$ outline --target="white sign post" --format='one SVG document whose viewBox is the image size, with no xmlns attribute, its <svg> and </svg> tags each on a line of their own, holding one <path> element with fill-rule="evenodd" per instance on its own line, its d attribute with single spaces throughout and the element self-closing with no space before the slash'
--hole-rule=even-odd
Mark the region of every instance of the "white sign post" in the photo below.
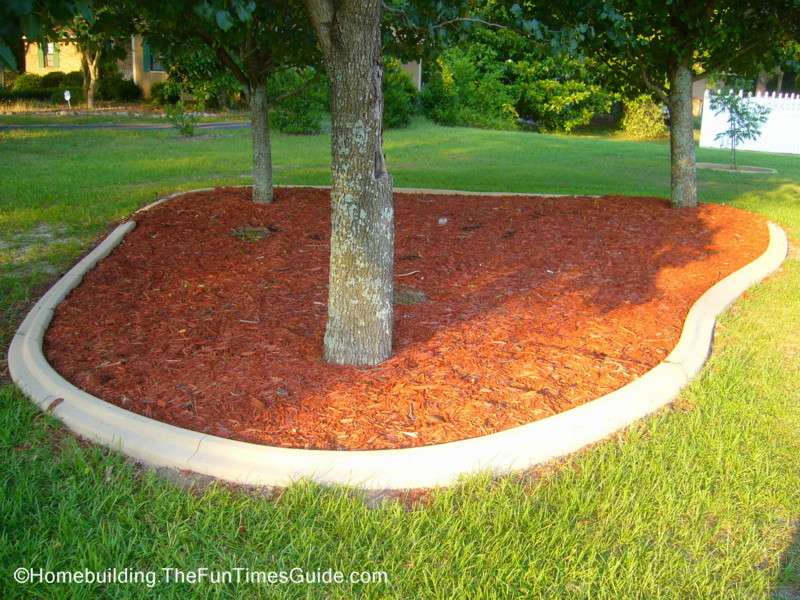
<svg viewBox="0 0 800 600">
<path fill-rule="evenodd" d="M 64 98 L 67 103 L 69 108 L 71 109 L 71 94 L 69 90 L 65 90 L 64 93 Z"/>
</svg>

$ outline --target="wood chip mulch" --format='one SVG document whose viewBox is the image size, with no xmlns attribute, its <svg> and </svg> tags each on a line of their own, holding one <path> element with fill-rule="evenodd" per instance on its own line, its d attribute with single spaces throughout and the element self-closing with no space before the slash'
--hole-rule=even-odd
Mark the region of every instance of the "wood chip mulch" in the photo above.
<svg viewBox="0 0 800 600">
<path fill-rule="evenodd" d="M 588 198 L 484 197 L 396 194 L 396 284 L 410 301 L 396 303 L 395 356 L 374 369 L 331 366 L 320 359 L 326 311 L 330 221 L 329 194 L 321 189 L 279 189 L 273 206 L 251 204 L 246 190 L 222 188 L 176 198 L 136 217 L 138 226 L 59 307 L 46 337 L 46 353 L 53 366 L 75 385 L 126 409 L 186 428 L 249 442 L 300 448 L 371 449 L 418 446 L 474 437 L 524 424 L 567 410 L 627 384 L 662 361 L 677 342 L 687 310 L 711 285 L 759 256 L 767 248 L 768 232 L 764 218 L 726 206 L 710 205 L 675 211 L 660 199 L 621 197 Z"/>
</svg>

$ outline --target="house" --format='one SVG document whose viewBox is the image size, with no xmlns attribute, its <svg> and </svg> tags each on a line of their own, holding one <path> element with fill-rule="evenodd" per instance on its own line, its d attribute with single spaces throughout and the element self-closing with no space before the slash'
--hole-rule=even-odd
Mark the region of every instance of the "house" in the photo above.
<svg viewBox="0 0 800 600">
<path fill-rule="evenodd" d="M 125 57 L 117 62 L 121 76 L 125 79 L 132 80 L 141 88 L 145 98 L 149 97 L 153 84 L 166 80 L 167 74 L 157 57 L 151 52 L 148 44 L 140 35 L 130 36 L 130 41 Z M 55 71 L 69 72 L 82 70 L 82 56 L 76 44 L 69 42 L 49 42 L 43 45 L 36 42 L 31 42 L 26 44 L 24 71 L 30 73 L 42 75 Z"/>
<path fill-rule="evenodd" d="M 141 88 L 145 98 L 150 97 L 152 85 L 167 80 L 167 72 L 141 35 L 130 36 L 130 43 L 125 57 L 117 62 L 121 76 L 125 79 L 131 80 Z M 26 43 L 24 71 L 41 75 L 55 71 L 69 72 L 82 70 L 82 56 L 76 44 L 69 42 L 49 42 L 43 46 L 36 42 Z M 418 91 L 422 89 L 422 74 L 421 61 L 402 63 L 402 68 L 407 72 Z"/>
<path fill-rule="evenodd" d="M 421 60 L 417 61 L 402 63 L 401 67 L 409 76 L 418 92 L 422 90 L 422 65 Z"/>
</svg>

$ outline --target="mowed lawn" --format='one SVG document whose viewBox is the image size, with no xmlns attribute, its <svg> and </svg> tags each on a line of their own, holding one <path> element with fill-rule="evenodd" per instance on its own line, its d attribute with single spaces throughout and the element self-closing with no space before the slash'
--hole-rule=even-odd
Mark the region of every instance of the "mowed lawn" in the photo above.
<svg viewBox="0 0 800 600">
<path fill-rule="evenodd" d="M 800 257 L 795 247 L 780 272 L 739 300 L 720 320 L 711 363 L 671 408 L 562 463 L 526 475 L 501 478 L 474 477 L 453 488 L 432 492 L 420 503 L 366 500 L 357 491 L 298 484 L 274 496 L 215 485 L 191 492 L 126 462 L 121 455 L 77 441 L 4 379 L 0 391 L 0 597 L 127 597 L 404 598 L 799 598 L 800 592 Z M 197 138 L 181 139 L 172 131 L 0 130 L 0 341 L 5 349 L 26 307 L 115 221 L 162 194 L 182 189 L 249 182 L 249 131 L 201 131 Z M 387 160 L 398 186 L 522 192 L 669 196 L 668 144 L 603 137 L 543 135 L 438 127 L 418 119 L 410 128 L 386 133 Z M 386 571 L 389 583 L 316 585 L 125 585 L 101 586 L 17 585 L 10 575 L 20 566 L 57 570 L 142 569 L 209 569 Z M 765 214 L 800 240 L 800 157 L 741 153 L 740 163 L 777 169 L 773 176 L 700 171 L 700 195 L 704 202 L 723 202 Z M 328 184 L 329 137 L 275 136 L 273 151 L 277 183 Z M 699 150 L 699 161 L 726 162 L 727 152 Z"/>
</svg>

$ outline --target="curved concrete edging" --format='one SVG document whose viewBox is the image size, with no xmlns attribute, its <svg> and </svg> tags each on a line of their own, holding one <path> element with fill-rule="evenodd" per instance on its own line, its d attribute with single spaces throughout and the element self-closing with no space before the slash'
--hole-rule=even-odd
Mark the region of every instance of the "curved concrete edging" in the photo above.
<svg viewBox="0 0 800 600">
<path fill-rule="evenodd" d="M 784 230 L 769 222 L 770 240 L 766 253 L 711 287 L 689 310 L 679 342 L 666 360 L 639 378 L 613 392 L 565 412 L 529 424 L 485 436 L 436 445 L 393 450 L 343 451 L 291 449 L 241 442 L 183 429 L 127 411 L 93 396 L 69 383 L 50 366 L 43 353 L 43 337 L 57 306 L 81 281 L 84 275 L 113 250 L 136 225 L 131 221 L 118 226 L 110 235 L 60 279 L 34 306 L 15 334 L 9 351 L 8 364 L 13 381 L 42 409 L 52 413 L 77 434 L 155 466 L 188 470 L 241 484 L 283 486 L 305 477 L 322 483 L 351 485 L 369 489 L 398 489 L 428 487 L 451 484 L 461 475 L 484 470 L 501 473 L 524 469 L 561 457 L 602 439 L 670 402 L 700 369 L 709 355 L 716 317 L 745 290 L 777 269 L 787 255 L 788 243 Z M 160 201 L 189 192 L 180 192 Z"/>
</svg>

